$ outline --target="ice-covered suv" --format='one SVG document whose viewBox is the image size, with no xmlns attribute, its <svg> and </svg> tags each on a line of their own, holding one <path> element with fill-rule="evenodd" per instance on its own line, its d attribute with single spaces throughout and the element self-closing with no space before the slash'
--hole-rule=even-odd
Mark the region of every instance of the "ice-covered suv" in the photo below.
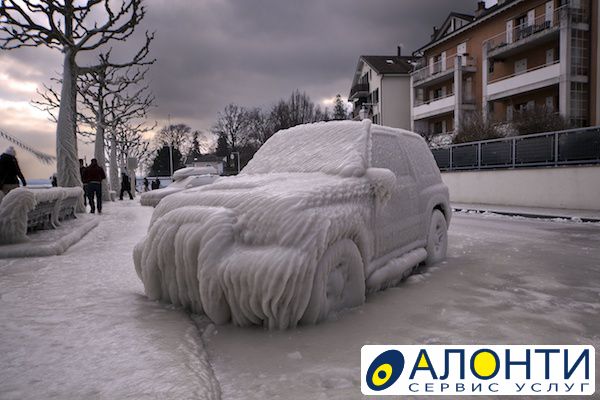
<svg viewBox="0 0 600 400">
<path fill-rule="evenodd" d="M 267 141 L 238 176 L 223 178 L 210 185 L 191 189 L 165 197 L 155 209 L 147 235 L 134 249 L 135 267 L 149 298 L 173 303 L 206 315 L 216 323 L 232 322 L 239 325 L 257 324 L 282 329 L 302 323 L 316 323 L 334 311 L 363 304 L 366 293 L 397 284 L 422 262 L 434 263 L 446 257 L 447 229 L 451 215 L 447 189 L 430 151 L 422 138 L 411 132 L 374 125 L 367 120 L 362 122 L 341 121 L 303 125 L 280 131 Z"/>
</svg>

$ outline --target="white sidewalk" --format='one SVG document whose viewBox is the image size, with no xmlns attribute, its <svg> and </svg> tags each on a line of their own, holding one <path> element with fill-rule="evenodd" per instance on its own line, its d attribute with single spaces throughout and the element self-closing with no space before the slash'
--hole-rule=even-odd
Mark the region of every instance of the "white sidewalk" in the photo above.
<svg viewBox="0 0 600 400">
<path fill-rule="evenodd" d="M 600 210 L 583 210 L 569 209 L 547 208 L 533 207 L 509 206 L 482 204 L 456 203 L 452 202 L 451 205 L 454 210 L 461 211 L 465 211 L 490 212 L 505 215 L 514 215 L 532 218 L 559 218 L 580 220 L 584 222 L 600 222 Z"/>
</svg>

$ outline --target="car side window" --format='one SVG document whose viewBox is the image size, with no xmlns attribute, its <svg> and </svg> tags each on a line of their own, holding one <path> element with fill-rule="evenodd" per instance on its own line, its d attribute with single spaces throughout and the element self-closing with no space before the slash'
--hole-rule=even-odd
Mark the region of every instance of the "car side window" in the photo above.
<svg viewBox="0 0 600 400">
<path fill-rule="evenodd" d="M 411 176 L 407 158 L 404 151 L 401 146 L 400 141 L 394 134 L 374 133 L 372 139 L 372 167 L 390 169 L 398 177 Z"/>
</svg>

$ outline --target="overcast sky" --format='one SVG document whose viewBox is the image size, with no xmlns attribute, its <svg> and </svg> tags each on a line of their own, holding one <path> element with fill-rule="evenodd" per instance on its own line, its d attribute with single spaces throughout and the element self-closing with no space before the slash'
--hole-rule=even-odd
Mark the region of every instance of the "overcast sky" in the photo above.
<svg viewBox="0 0 600 400">
<path fill-rule="evenodd" d="M 151 119 L 163 125 L 170 113 L 172 122 L 185 122 L 195 129 L 208 130 L 214 121 L 217 112 L 227 104 L 233 102 L 246 106 L 268 107 L 297 88 L 308 93 L 314 101 L 324 105 L 338 93 L 347 97 L 358 57 L 362 54 L 396 54 L 397 45 L 403 45 L 403 54 L 408 54 L 428 42 L 433 26 L 440 25 L 451 10 L 472 14 L 476 7 L 475 0 L 212 0 L 146 0 L 148 14 L 139 30 L 149 29 L 157 33 L 151 48 L 152 54 L 157 60 L 149 75 L 150 85 L 157 99 L 157 107 L 151 111 Z M 0 128 L 40 150 L 55 154 L 55 125 L 47 121 L 43 113 L 30 106 L 30 100 L 36 98 L 35 90 L 61 70 L 61 53 L 44 48 L 0 51 Z M 56 166 L 44 166 L 20 150 L 18 154 L 24 174 L 31 178 L 47 178 Z M 115 46 L 117 55 L 135 51 L 141 42 L 134 40 Z M 89 160 L 93 151 L 92 146 L 80 143 L 80 153 Z M 7 147 L 7 142 L 0 139 L 1 152 Z"/>
</svg>

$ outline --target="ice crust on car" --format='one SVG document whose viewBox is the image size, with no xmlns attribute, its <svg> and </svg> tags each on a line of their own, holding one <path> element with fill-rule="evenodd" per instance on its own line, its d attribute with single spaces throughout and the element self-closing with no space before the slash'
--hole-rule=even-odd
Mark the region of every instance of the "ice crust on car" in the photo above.
<svg viewBox="0 0 600 400">
<path fill-rule="evenodd" d="M 259 151 L 239 176 L 223 178 L 210 185 L 191 189 L 165 197 L 155 209 L 147 236 L 134 249 L 134 259 L 137 272 L 143 282 L 148 298 L 161 300 L 186 307 L 197 313 L 203 313 L 216 323 L 232 322 L 239 325 L 257 324 L 282 329 L 297 325 L 306 310 L 312 289 L 316 264 L 326 247 L 353 226 L 364 226 L 372 210 L 359 200 L 372 196 L 372 189 L 365 175 L 369 142 L 369 125 L 349 122 L 336 122 L 296 127 L 278 132 Z M 372 244 L 364 243 L 366 253 Z M 361 232 L 352 232 L 351 235 L 361 236 Z M 335 202 L 337 207 L 328 207 Z"/>
<path fill-rule="evenodd" d="M 218 172 L 214 167 L 208 166 L 206 167 L 188 167 L 177 170 L 173 173 L 173 182 L 165 188 L 150 191 L 141 194 L 140 199 L 140 204 L 144 206 L 149 206 L 156 207 L 160 200 L 167 196 L 189 188 L 209 184 L 215 181 L 219 177 Z"/>
<path fill-rule="evenodd" d="M 336 271 L 335 279 L 325 282 L 319 262 L 330 259 L 332 247 L 354 266 L 358 260 L 371 261 L 376 248 L 372 225 L 377 208 L 387 203 L 393 191 L 398 191 L 395 174 L 384 168 L 369 168 L 372 143 L 370 122 L 339 121 L 303 125 L 278 132 L 263 145 L 239 175 L 221 178 L 213 184 L 194 188 L 170 195 L 161 200 L 153 214 L 147 236 L 136 245 L 133 256 L 136 270 L 150 299 L 168 302 L 207 316 L 217 324 L 232 322 L 237 325 L 263 325 L 272 329 L 283 329 L 322 320 L 331 309 L 328 296 L 314 296 L 315 287 L 322 291 L 357 286 L 357 278 L 363 289 L 341 296 L 337 309 L 364 303 L 365 281 L 381 287 L 410 262 L 406 259 L 396 262 L 369 280 L 373 270 L 361 267 L 360 274 Z M 417 263 L 424 258 L 422 252 L 409 255 Z M 378 244 L 382 248 L 391 247 L 392 237 Z"/>
</svg>

